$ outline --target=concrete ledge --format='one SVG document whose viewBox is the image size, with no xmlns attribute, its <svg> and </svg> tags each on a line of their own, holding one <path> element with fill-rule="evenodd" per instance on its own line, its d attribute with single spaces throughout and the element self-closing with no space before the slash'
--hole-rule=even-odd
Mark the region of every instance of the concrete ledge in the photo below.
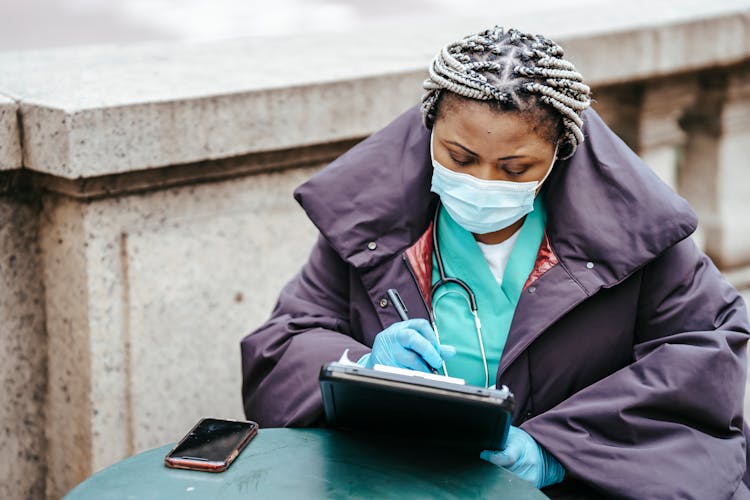
<svg viewBox="0 0 750 500">
<path fill-rule="evenodd" d="M 0 95 L 0 170 L 11 170 L 20 168 L 23 164 L 22 157 L 21 142 L 19 133 L 17 112 L 18 106 L 13 100 Z"/>
<path fill-rule="evenodd" d="M 592 85 L 608 85 L 693 71 L 712 66 L 730 65 L 748 59 L 750 52 L 750 8 L 741 14 L 693 20 L 682 23 L 658 26 L 648 29 L 635 29 L 593 37 L 589 35 L 569 39 L 563 45 L 573 57 L 583 74 Z"/>
<path fill-rule="evenodd" d="M 312 146 L 245 155 L 217 160 L 178 165 L 144 171 L 137 171 L 89 178 L 69 179 L 27 170 L 12 172 L 0 172 L 0 194 L 4 189 L 19 192 L 47 191 L 56 193 L 79 200 L 89 201 L 116 196 L 127 195 L 205 182 L 211 182 L 293 168 L 307 167 L 312 164 L 323 165 L 331 162 L 356 144 L 358 140 L 351 140 Z"/>
<path fill-rule="evenodd" d="M 562 43 L 591 84 L 596 86 L 735 63 L 750 58 L 750 1 L 725 0 L 714 5 L 699 1 L 635 0 L 626 5 L 614 0 L 587 7 L 549 12 L 505 13 L 500 5 L 495 12 L 482 12 L 482 16 L 360 32 L 348 35 L 310 35 L 277 39 L 245 39 L 199 44 L 144 44 L 126 47 L 112 46 L 0 54 L 0 91 L 21 102 L 26 168 L 69 179 L 86 178 L 316 144 L 346 140 L 369 134 L 418 101 L 427 64 L 443 43 L 496 22 L 547 34 Z"/>
<path fill-rule="evenodd" d="M 344 81 L 321 85 L 252 91 L 221 96 L 70 111 L 23 103 L 24 133 L 27 138 L 26 168 L 69 179 L 86 178 L 198 161 L 213 160 L 249 154 L 360 138 L 385 124 L 417 101 L 420 96 L 411 79 L 398 75 L 386 75 L 377 78 Z"/>
</svg>

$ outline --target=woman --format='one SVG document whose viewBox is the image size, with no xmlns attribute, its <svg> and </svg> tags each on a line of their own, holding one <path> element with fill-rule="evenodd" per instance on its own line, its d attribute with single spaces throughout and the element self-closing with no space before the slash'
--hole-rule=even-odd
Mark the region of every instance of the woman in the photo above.
<svg viewBox="0 0 750 500">
<path fill-rule="evenodd" d="M 418 369 L 441 368 L 476 385 L 506 384 L 517 397 L 507 449 L 483 451 L 481 457 L 521 476 L 554 497 L 701 498 L 750 498 L 746 468 L 746 440 L 742 412 L 748 320 L 743 300 L 689 238 L 698 221 L 686 202 L 664 185 L 588 108 L 590 91 L 558 45 L 544 37 L 496 27 L 445 46 L 432 63 L 421 110 L 412 109 L 338 159 L 296 190 L 295 195 L 321 234 L 301 272 L 283 290 L 270 321 L 242 341 L 245 412 L 265 426 L 303 426 L 319 424 L 322 414 L 317 375 L 322 363 L 338 359 L 344 351 L 364 366 L 381 363 Z M 398 288 L 413 319 L 402 323 L 386 298 L 388 288 Z M 474 293 L 481 327 L 476 329 L 466 290 L 452 282 L 431 290 L 443 277 L 460 278 Z"/>
</svg>

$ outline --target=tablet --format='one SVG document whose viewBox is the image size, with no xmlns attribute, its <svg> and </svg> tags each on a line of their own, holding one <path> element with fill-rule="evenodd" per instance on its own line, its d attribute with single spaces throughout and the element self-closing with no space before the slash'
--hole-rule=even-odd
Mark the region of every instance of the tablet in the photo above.
<svg viewBox="0 0 750 500">
<path fill-rule="evenodd" d="M 504 447 L 510 424 L 514 401 L 512 393 L 504 386 L 500 389 L 490 389 L 448 382 L 439 377 L 416 376 L 364 368 L 359 366 L 334 362 L 323 365 L 320 374 L 320 384 L 326 420 L 329 426 L 379 432 L 428 441 L 432 444 L 473 450 L 500 449 Z"/>
</svg>

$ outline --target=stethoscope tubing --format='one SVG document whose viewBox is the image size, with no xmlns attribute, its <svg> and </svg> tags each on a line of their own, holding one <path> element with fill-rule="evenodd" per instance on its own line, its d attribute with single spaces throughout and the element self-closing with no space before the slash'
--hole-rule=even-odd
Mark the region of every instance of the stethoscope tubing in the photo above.
<svg viewBox="0 0 750 500">
<path fill-rule="evenodd" d="M 467 283 L 458 278 L 446 276 L 444 264 L 439 244 L 438 229 L 438 222 L 441 204 L 438 200 L 438 202 L 433 219 L 433 231 L 432 236 L 433 244 L 439 276 L 439 279 L 433 285 L 430 292 L 430 303 L 433 305 L 430 312 L 432 325 L 436 335 L 439 344 L 440 340 L 434 313 L 434 297 L 436 292 L 439 287 L 452 283 L 460 287 L 466 292 L 469 302 L 471 311 L 474 318 L 478 341 L 485 374 L 485 387 L 489 387 L 489 375 L 486 355 L 481 328 L 481 322 L 478 313 L 477 303 L 475 295 Z M 449 375 L 444 361 L 443 366 L 444 374 Z"/>
</svg>

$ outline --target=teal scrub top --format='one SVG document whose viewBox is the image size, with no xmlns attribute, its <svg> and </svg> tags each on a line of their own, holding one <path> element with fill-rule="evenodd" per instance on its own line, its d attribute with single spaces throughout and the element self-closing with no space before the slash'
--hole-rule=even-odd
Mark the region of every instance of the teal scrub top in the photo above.
<svg viewBox="0 0 750 500">
<path fill-rule="evenodd" d="M 470 287 L 476 298 L 488 368 L 489 380 L 488 385 L 493 385 L 516 307 L 525 283 L 534 266 L 539 248 L 543 238 L 546 221 L 546 212 L 540 197 L 534 201 L 534 210 L 527 215 L 511 253 L 504 274 L 501 287 L 495 279 L 472 233 L 459 226 L 441 206 L 438 221 L 438 240 L 447 277 L 460 278 Z M 447 375 L 465 379 L 467 384 L 485 386 L 485 377 L 480 346 L 468 296 L 460 286 L 449 282 L 437 288 L 432 299 L 432 306 L 441 343 L 455 346 L 457 354 L 446 361 Z M 434 250 L 432 280 L 433 286 L 440 278 Z"/>
</svg>

